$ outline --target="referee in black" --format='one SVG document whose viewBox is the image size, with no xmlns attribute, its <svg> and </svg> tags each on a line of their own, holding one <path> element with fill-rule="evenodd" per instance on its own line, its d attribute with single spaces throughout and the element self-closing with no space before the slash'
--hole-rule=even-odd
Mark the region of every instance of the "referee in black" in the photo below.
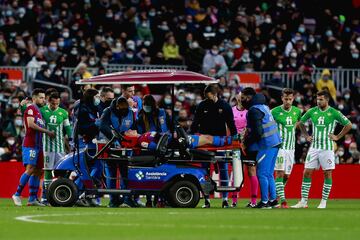
<svg viewBox="0 0 360 240">
<path fill-rule="evenodd" d="M 218 98 L 219 88 L 217 84 L 212 84 L 205 87 L 204 93 L 205 99 L 201 102 L 199 104 L 196 109 L 194 119 L 191 128 L 191 133 L 194 134 L 196 133 L 205 134 L 216 136 L 227 136 L 227 127 L 229 130 L 231 135 L 233 136 L 237 135 L 236 127 L 234 122 L 234 118 L 231 106 L 227 102 L 223 100 Z M 220 178 L 222 186 L 227 186 L 229 178 L 228 173 L 228 167 L 227 163 L 219 163 L 220 171 Z M 228 193 L 224 191 L 223 196 L 223 200 L 222 207 L 225 208 L 229 207 L 228 200 Z M 210 203 L 209 196 L 205 196 L 205 204 L 202 208 L 210 208 Z"/>
</svg>

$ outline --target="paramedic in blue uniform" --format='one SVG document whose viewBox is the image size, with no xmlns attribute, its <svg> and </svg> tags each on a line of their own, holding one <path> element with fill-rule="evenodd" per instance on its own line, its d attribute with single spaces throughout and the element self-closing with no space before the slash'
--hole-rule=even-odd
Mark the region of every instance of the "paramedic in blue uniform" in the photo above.
<svg viewBox="0 0 360 240">
<path fill-rule="evenodd" d="M 143 134 L 147 132 L 151 132 L 164 133 L 169 132 L 171 121 L 165 110 L 162 108 L 157 108 L 156 101 L 152 95 L 145 95 L 143 99 L 143 104 L 142 109 L 138 112 L 137 123 L 137 130 L 139 134 Z M 146 207 L 152 207 L 153 204 L 151 199 L 151 195 L 146 195 L 147 199 L 146 203 Z M 159 201 L 158 207 L 163 207 L 164 205 L 162 201 Z M 154 202 L 157 202 L 157 196 L 155 196 Z"/>
<path fill-rule="evenodd" d="M 111 127 L 122 134 L 126 131 L 130 129 L 136 129 L 135 122 L 136 115 L 129 106 L 127 99 L 123 97 L 120 97 L 111 103 L 110 107 L 106 108 L 103 113 L 100 120 L 100 131 L 104 134 L 106 138 L 110 140 L 113 136 Z M 123 164 L 119 166 L 115 163 L 106 163 L 105 169 L 106 179 L 106 184 L 108 189 L 116 189 L 116 184 L 117 170 L 120 166 L 121 182 L 121 188 L 124 189 L 127 187 L 127 166 Z M 121 203 L 119 196 L 117 195 L 110 194 L 110 198 L 109 207 L 118 207 Z M 127 204 L 132 207 L 134 205 L 128 197 L 123 198 Z M 119 146 L 119 142 L 116 141 L 115 144 Z"/>
<path fill-rule="evenodd" d="M 257 94 L 254 96 L 242 96 L 242 103 L 245 108 L 248 109 L 247 120 L 247 134 L 245 135 L 244 146 L 246 151 L 257 152 L 256 156 L 257 166 L 257 175 L 259 180 L 261 191 L 261 201 L 256 206 L 256 208 L 269 208 L 278 207 L 279 205 L 276 199 L 276 192 L 275 183 L 273 175 L 275 166 L 275 163 L 279 148 L 281 144 L 281 140 L 277 125 L 272 116 L 269 108 L 266 104 L 266 97 L 262 94 Z"/>
<path fill-rule="evenodd" d="M 229 129 L 231 136 L 237 136 L 237 132 L 236 127 L 234 122 L 234 118 L 231 106 L 227 102 L 222 99 L 219 99 L 218 96 L 219 89 L 216 84 L 212 84 L 205 87 L 204 93 L 205 99 L 201 102 L 199 104 L 196 109 L 194 119 L 191 128 L 191 133 L 194 134 L 198 133 L 202 134 L 206 134 L 216 136 L 227 136 L 227 128 Z M 220 178 L 222 186 L 227 186 L 229 177 L 228 174 L 228 167 L 226 163 L 219 164 L 220 170 Z M 223 196 L 223 200 L 222 207 L 225 208 L 229 207 L 228 202 L 228 193 L 224 191 Z M 210 208 L 210 203 L 209 196 L 205 196 L 205 204 L 202 208 Z"/>
</svg>

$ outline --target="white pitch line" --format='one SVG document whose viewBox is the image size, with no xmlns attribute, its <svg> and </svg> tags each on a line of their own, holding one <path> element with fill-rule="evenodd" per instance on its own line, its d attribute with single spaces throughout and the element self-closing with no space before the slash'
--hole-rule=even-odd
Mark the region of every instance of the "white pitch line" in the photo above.
<svg viewBox="0 0 360 240">
<path fill-rule="evenodd" d="M 54 217 L 75 216 L 79 216 L 104 215 L 130 215 L 135 213 L 106 212 L 104 213 L 79 213 L 65 214 L 67 213 L 59 214 L 45 214 L 33 215 L 19 216 L 15 218 L 16 220 L 26 222 L 42 224 L 80 225 L 90 225 L 92 226 L 96 225 L 101 226 L 111 226 L 134 227 L 146 227 L 169 228 L 180 228 L 203 229 L 211 228 L 232 229 L 241 229 L 246 230 L 250 229 L 267 230 L 290 230 L 294 231 L 305 230 L 315 230 L 337 231 L 341 231 L 342 229 L 337 227 L 327 228 L 314 228 L 303 226 L 280 226 L 258 225 L 226 225 L 218 224 L 220 225 L 198 224 L 159 224 L 121 223 L 105 223 L 91 222 L 91 223 L 72 221 L 62 221 L 42 220 L 37 218 L 48 217 Z M 169 214 L 177 214 L 182 212 L 169 212 Z M 153 214 L 152 212 L 147 214 Z"/>
</svg>

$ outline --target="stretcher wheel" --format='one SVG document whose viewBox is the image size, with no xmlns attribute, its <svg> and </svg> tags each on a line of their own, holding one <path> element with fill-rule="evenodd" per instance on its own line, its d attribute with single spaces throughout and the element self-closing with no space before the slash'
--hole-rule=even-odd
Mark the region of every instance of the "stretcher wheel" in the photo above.
<svg viewBox="0 0 360 240">
<path fill-rule="evenodd" d="M 50 206 L 59 207 L 69 207 L 73 206 L 76 202 L 78 198 L 78 191 L 76 186 L 73 181 L 70 180 L 66 178 L 59 178 L 51 183 L 48 190 L 48 202 L 52 205 Z"/>
<path fill-rule="evenodd" d="M 195 184 L 190 181 L 183 180 L 185 181 L 180 181 L 173 184 L 170 188 L 168 192 L 168 198 L 169 202 L 172 207 L 183 208 L 195 208 L 199 202 L 200 198 L 200 194 L 199 190 Z"/>
</svg>

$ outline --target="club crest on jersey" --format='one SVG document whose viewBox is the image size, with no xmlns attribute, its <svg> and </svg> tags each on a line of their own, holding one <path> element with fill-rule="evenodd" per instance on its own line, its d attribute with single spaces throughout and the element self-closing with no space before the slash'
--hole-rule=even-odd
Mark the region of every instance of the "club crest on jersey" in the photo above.
<svg viewBox="0 0 360 240">
<path fill-rule="evenodd" d="M 131 120 L 125 120 L 125 124 L 128 128 L 130 126 L 131 122 Z"/>
</svg>

